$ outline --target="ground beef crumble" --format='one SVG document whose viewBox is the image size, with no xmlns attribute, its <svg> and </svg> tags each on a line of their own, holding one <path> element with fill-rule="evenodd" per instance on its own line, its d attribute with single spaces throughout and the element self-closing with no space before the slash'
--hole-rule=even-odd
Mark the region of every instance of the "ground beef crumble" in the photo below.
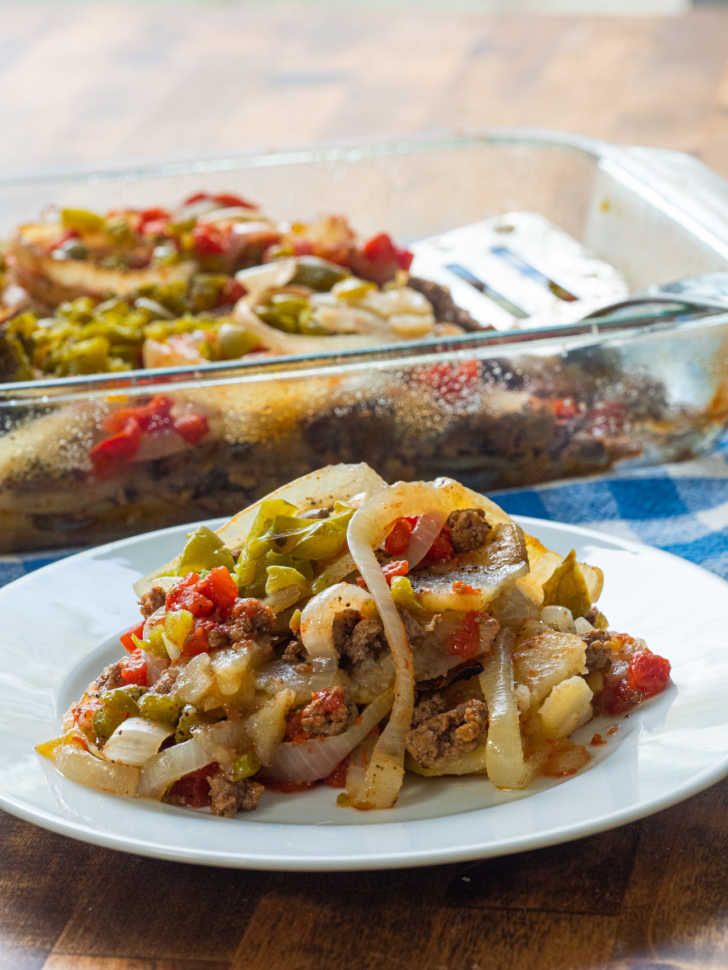
<svg viewBox="0 0 728 970">
<path fill-rule="evenodd" d="M 376 617 L 362 618 L 358 611 L 351 609 L 341 611 L 335 618 L 333 625 L 333 634 L 334 644 L 339 654 L 341 665 L 347 667 L 377 658 L 388 649 L 385 633 L 380 620 Z"/>
<path fill-rule="evenodd" d="M 168 694 L 173 691 L 181 670 L 180 666 L 170 666 L 162 672 L 157 680 L 154 684 L 152 690 L 157 694 Z"/>
<path fill-rule="evenodd" d="M 149 617 L 164 605 L 166 597 L 164 590 L 158 586 L 154 586 L 140 597 L 139 602 L 140 611 L 145 618 Z"/>
<path fill-rule="evenodd" d="M 331 736 L 343 733 L 358 714 L 356 706 L 352 704 L 345 689 L 339 685 L 315 693 L 310 703 L 301 710 L 301 728 L 308 734 L 314 736 Z"/>
<path fill-rule="evenodd" d="M 472 751 L 486 738 L 487 710 L 483 700 L 471 699 L 446 712 L 435 714 L 420 723 L 408 732 L 406 744 L 407 751 L 422 768 L 430 768 L 457 755 Z"/>
<path fill-rule="evenodd" d="M 248 779 L 240 781 L 230 781 L 222 772 L 209 777 L 210 806 L 212 814 L 227 817 L 234 817 L 239 811 L 249 811 L 255 809 L 264 791 L 264 786 L 258 782 Z"/>
<path fill-rule="evenodd" d="M 472 551 L 484 545 L 491 528 L 485 517 L 483 509 L 468 509 L 456 510 L 450 513 L 447 520 L 447 526 L 450 532 L 451 541 L 456 552 L 461 553 Z"/>
</svg>

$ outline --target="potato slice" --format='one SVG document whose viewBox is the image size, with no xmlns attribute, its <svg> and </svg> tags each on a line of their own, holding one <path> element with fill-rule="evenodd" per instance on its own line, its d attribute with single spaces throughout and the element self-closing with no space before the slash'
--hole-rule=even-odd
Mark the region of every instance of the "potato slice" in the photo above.
<svg viewBox="0 0 728 970">
<path fill-rule="evenodd" d="M 434 613 L 450 610 L 466 611 L 483 609 L 508 586 L 528 571 L 528 561 L 522 530 L 513 522 L 504 522 L 495 527 L 491 541 L 484 547 L 459 559 L 456 564 L 445 563 L 412 573 L 410 577 L 412 586 L 424 609 Z M 453 585 L 458 583 L 462 584 L 459 589 Z"/>
<path fill-rule="evenodd" d="M 540 727 L 545 737 L 555 739 L 568 737 L 579 727 L 591 719 L 593 713 L 591 703 L 593 695 L 592 691 L 582 676 L 574 675 L 558 684 L 553 688 L 539 709 Z"/>
<path fill-rule="evenodd" d="M 534 633 L 532 627 L 526 629 L 526 635 L 518 641 L 513 653 L 515 681 L 517 685 L 522 684 L 529 689 L 531 710 L 540 705 L 555 686 L 568 678 L 586 672 L 585 658 L 586 646 L 583 640 L 576 635 L 543 628 Z"/>
</svg>

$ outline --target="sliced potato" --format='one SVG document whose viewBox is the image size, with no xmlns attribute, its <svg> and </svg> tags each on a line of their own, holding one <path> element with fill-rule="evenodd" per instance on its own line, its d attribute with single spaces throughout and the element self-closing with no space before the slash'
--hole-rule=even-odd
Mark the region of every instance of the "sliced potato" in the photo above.
<svg viewBox="0 0 728 970">
<path fill-rule="evenodd" d="M 256 755 L 263 766 L 271 764 L 275 750 L 282 741 L 286 730 L 286 719 L 289 711 L 295 702 L 296 693 L 288 688 L 280 691 L 261 706 L 259 710 L 246 719 L 245 725 L 247 734 L 253 739 Z"/>
<path fill-rule="evenodd" d="M 424 609 L 432 612 L 482 610 L 508 586 L 528 571 L 528 561 L 522 530 L 513 522 L 504 522 L 497 525 L 493 531 L 491 541 L 484 547 L 459 559 L 454 567 L 452 563 L 444 563 L 410 574 L 412 586 Z"/>
<path fill-rule="evenodd" d="M 575 675 L 555 685 L 539 709 L 540 727 L 545 737 L 554 739 L 568 737 L 579 727 L 591 719 L 593 713 L 591 703 L 593 695 L 589 686 L 581 676 Z"/>
<path fill-rule="evenodd" d="M 525 634 L 517 643 L 513 653 L 514 672 L 516 684 L 521 684 L 529 688 L 531 709 L 538 707 L 556 685 L 573 676 L 586 672 L 585 658 L 586 646 L 582 639 L 573 634 L 556 631 L 543 627 L 539 624 L 526 629 Z"/>
</svg>

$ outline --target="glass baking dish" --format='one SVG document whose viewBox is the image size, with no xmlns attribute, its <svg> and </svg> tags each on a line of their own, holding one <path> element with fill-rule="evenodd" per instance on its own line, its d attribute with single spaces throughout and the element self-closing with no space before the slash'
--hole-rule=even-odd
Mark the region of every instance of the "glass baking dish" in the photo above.
<svg viewBox="0 0 728 970">
<path fill-rule="evenodd" d="M 515 333 L 476 333 L 361 350 L 137 372 L 0 384 L 0 552 L 83 544 L 188 520 L 230 513 L 277 485 L 327 462 L 365 460 L 390 479 L 453 474 L 477 488 L 488 490 L 602 471 L 619 462 L 645 463 L 685 458 L 708 446 L 728 420 L 728 314 L 642 326 L 628 319 L 583 327 L 533 328 Z M 691 157 L 657 150 L 619 147 L 550 131 L 503 131 L 383 142 L 99 172 L 30 176 L 0 181 L 0 231 L 7 232 L 49 203 L 92 208 L 168 203 L 196 190 L 240 192 L 256 198 L 267 211 L 312 216 L 321 211 L 344 212 L 364 234 L 385 228 L 406 243 L 507 211 L 539 213 L 620 271 L 633 292 L 658 283 L 728 267 L 728 185 Z M 199 441 L 153 435 L 130 461 L 104 475 L 94 471 L 88 452 L 107 432 L 109 415 L 123 408 L 161 404 L 179 414 L 203 415 L 207 431 Z"/>
</svg>

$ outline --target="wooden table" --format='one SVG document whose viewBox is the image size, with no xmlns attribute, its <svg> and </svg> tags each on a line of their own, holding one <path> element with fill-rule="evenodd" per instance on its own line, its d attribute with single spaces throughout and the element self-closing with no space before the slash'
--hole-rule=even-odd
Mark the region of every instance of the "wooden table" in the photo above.
<svg viewBox="0 0 728 970">
<path fill-rule="evenodd" d="M 190 156 L 348 136 L 471 126 L 532 124 L 580 130 L 593 135 L 691 150 L 728 177 L 728 13 L 705 11 L 677 18 L 515 18 L 391 9 L 335 11 L 322 5 L 254 4 L 223 6 L 16 4 L 0 6 L 0 75 L 2 79 L 0 169 L 11 170 L 173 155 Z M 495 861 L 389 873 L 289 876 L 207 869 L 135 858 L 71 842 L 0 814 L 0 968 L 11 970 L 224 970 L 409 968 L 421 970 L 552 970 L 728 968 L 728 784 L 723 784 L 651 819 L 573 844 Z"/>
</svg>

